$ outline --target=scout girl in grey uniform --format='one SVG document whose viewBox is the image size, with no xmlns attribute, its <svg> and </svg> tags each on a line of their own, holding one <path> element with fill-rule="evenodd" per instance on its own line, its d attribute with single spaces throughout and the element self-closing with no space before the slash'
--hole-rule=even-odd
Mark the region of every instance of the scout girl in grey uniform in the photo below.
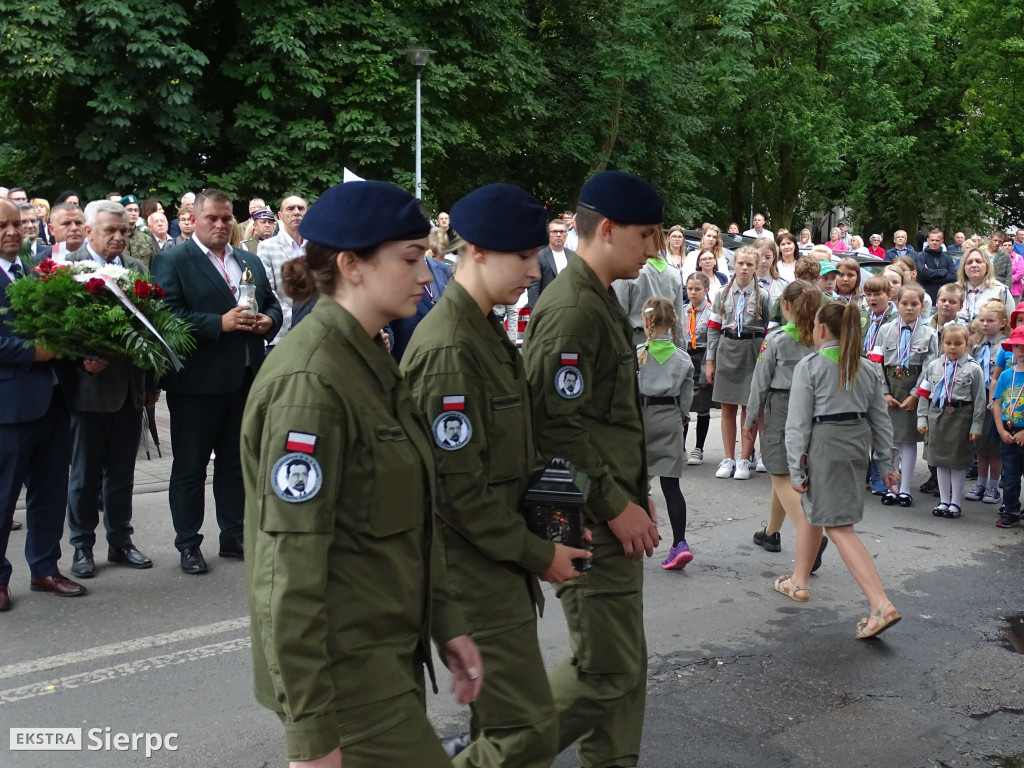
<svg viewBox="0 0 1024 768">
<path fill-rule="evenodd" d="M 926 437 L 925 455 L 930 466 L 935 466 L 941 502 L 932 510 L 936 517 L 956 518 L 960 516 L 966 472 L 974 460 L 971 444 L 980 436 L 986 410 L 987 387 L 982 369 L 967 355 L 968 335 L 966 327 L 955 323 L 942 328 L 940 337 L 943 355 L 926 366 L 923 379 L 918 389 L 918 431 Z"/>
<path fill-rule="evenodd" d="M 868 442 L 888 486 L 893 488 L 900 477 L 891 464 L 892 427 L 882 400 L 882 375 L 876 364 L 862 360 L 860 317 L 856 305 L 834 303 L 820 309 L 813 333 L 820 350 L 797 363 L 793 378 L 786 429 L 786 445 L 791 481 L 796 491 L 804 495 L 803 506 L 805 518 L 798 523 L 796 560 L 793 574 L 779 577 L 774 584 L 776 591 L 803 602 L 809 599 L 809 574 L 824 527 L 871 606 L 870 615 L 858 623 L 856 637 L 872 638 L 901 619 L 886 595 L 871 556 L 852 527 L 862 519 L 865 493 L 864 479 L 868 458 L 864 449 Z"/>
<path fill-rule="evenodd" d="M 703 463 L 703 451 L 710 424 L 710 412 L 712 404 L 712 385 L 707 382 L 705 361 L 707 341 L 707 326 L 711 313 L 711 303 L 707 298 L 710 282 L 707 276 L 700 272 L 693 272 L 686 280 L 688 303 L 681 321 L 682 332 L 681 345 L 688 353 L 694 368 L 693 379 L 693 397 L 690 408 L 697 413 L 696 425 L 695 448 L 688 454 L 687 465 L 699 465 Z M 684 451 L 689 427 L 688 421 L 683 430 Z"/>
<path fill-rule="evenodd" d="M 430 225 L 414 197 L 392 184 L 370 181 L 332 186 L 310 208 L 299 228 L 308 243 L 305 255 L 287 262 L 283 278 L 291 296 L 301 301 L 321 293 L 311 313 L 278 345 L 258 372 L 247 401 L 241 437 L 246 506 L 244 539 L 256 697 L 282 719 L 290 764 L 353 768 L 401 765 L 451 767 L 424 710 L 424 663 L 429 664 L 429 631 L 453 675 L 453 690 L 463 705 L 476 698 L 482 682 L 482 661 L 459 609 L 449 597 L 441 550 L 434 536 L 435 466 L 422 416 L 378 332 L 390 319 L 413 316 L 423 287 L 432 279 L 424 258 Z"/>
<path fill-rule="evenodd" d="M 638 277 L 632 280 L 617 280 L 612 285 L 615 295 L 623 309 L 628 315 L 633 328 L 633 342 L 635 346 L 643 345 L 648 340 L 644 328 L 642 308 L 647 300 L 653 297 L 664 297 L 670 302 L 678 319 L 682 319 L 687 298 L 679 270 L 671 268 L 666 258 L 664 235 L 659 230 L 655 235 L 655 246 L 658 250 L 657 256 L 647 259 Z M 682 328 L 678 324 L 672 329 L 677 339 L 682 337 Z"/>
<path fill-rule="evenodd" d="M 529 532 L 520 506 L 538 462 L 534 444 L 530 391 L 522 359 L 490 308 L 496 304 L 514 305 L 531 282 L 540 278 L 536 253 L 547 241 L 547 216 L 540 201 L 510 184 L 491 184 L 473 191 L 455 203 L 450 210 L 451 225 L 467 243 L 459 251 L 459 268 L 437 306 L 417 326 L 400 366 L 430 424 L 438 473 L 443 538 L 450 583 L 487 665 L 487 684 L 472 706 L 471 734 L 444 741 L 456 767 L 548 768 L 558 753 L 557 717 L 537 639 L 537 609 L 544 607 L 538 577 L 557 584 L 579 577 L 571 559 L 590 557 L 586 551 L 547 541 Z"/>
<path fill-rule="evenodd" d="M 781 296 L 783 291 L 790 281 L 780 276 L 777 265 L 779 257 L 779 249 L 774 239 L 766 236 L 755 240 L 751 246 L 758 252 L 759 259 L 755 274 L 759 287 L 768 293 L 770 306 L 774 306 Z"/>
<path fill-rule="evenodd" d="M 974 444 L 978 462 L 978 474 L 976 483 L 964 496 L 968 500 L 997 504 L 1001 501 L 999 489 L 1002 471 L 1001 441 L 994 423 L 993 413 L 989 412 L 985 417 L 981 436 Z M 976 319 L 984 336 L 981 341 L 972 347 L 972 356 L 982 369 L 990 394 L 998 377 L 996 370 L 1002 343 L 1010 330 L 1006 307 L 1000 300 L 990 300 L 978 307 Z"/>
<path fill-rule="evenodd" d="M 734 474 L 736 479 L 749 479 L 750 463 L 747 459 L 753 450 L 753 441 L 744 437 L 741 444 L 741 459 L 735 461 L 736 419 L 738 410 L 742 410 L 744 419 L 753 370 L 770 314 L 768 294 L 758 286 L 754 277 L 758 256 L 757 251 L 750 247 L 741 247 L 734 255 L 734 275 L 715 298 L 711 317 L 708 322 L 708 343 L 706 360 L 707 380 L 713 384 L 712 399 L 722 405 L 721 425 L 725 455 L 715 476 L 726 479 Z"/>
<path fill-rule="evenodd" d="M 763 413 L 763 430 L 761 436 L 762 458 L 771 478 L 771 516 L 768 524 L 754 534 L 754 542 L 768 551 L 777 552 L 781 549 L 779 532 L 786 515 L 793 519 L 802 516 L 799 495 L 792 489 L 784 440 L 789 397 L 793 373 L 797 363 L 813 351 L 813 330 L 816 314 L 821 305 L 821 292 L 815 286 L 799 281 L 788 286 L 781 295 L 783 315 L 787 322 L 768 336 L 754 370 L 744 426 L 746 437 L 752 437 L 759 415 Z"/>
<path fill-rule="evenodd" d="M 895 504 L 905 507 L 912 506 L 913 500 L 910 491 L 917 454 L 917 443 L 923 440 L 917 429 L 916 409 L 917 405 L 917 390 L 923 378 L 923 368 L 937 356 L 937 334 L 921 317 L 925 292 L 918 283 L 910 283 L 903 286 L 897 295 L 898 320 L 882 327 L 870 356 L 870 361 L 884 365 L 883 391 L 892 424 L 893 440 L 900 454 L 901 468 L 901 480 L 898 495 L 890 491 L 882 496 L 882 503 L 887 506 Z"/>
<path fill-rule="evenodd" d="M 683 468 L 684 452 L 681 422 L 687 418 L 693 393 L 693 365 L 688 355 L 682 354 L 676 346 L 675 327 L 679 324 L 675 311 L 668 299 L 656 297 L 647 300 L 643 307 L 643 322 L 648 341 L 638 348 L 638 384 L 642 408 L 647 462 L 650 475 L 659 477 L 673 531 L 673 543 L 667 556 L 662 563 L 662 569 L 679 571 L 694 558 L 686 541 L 686 502 L 679 486 Z"/>
</svg>

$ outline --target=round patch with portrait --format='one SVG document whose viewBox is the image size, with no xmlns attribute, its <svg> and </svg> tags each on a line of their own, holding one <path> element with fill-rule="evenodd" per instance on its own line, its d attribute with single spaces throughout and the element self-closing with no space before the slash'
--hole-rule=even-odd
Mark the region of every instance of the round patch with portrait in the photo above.
<svg viewBox="0 0 1024 768">
<path fill-rule="evenodd" d="M 557 372 L 555 378 L 555 385 L 557 393 L 562 397 L 568 399 L 574 399 L 579 397 L 584 392 L 584 383 L 582 375 L 580 371 L 576 366 L 567 365 L 560 368 Z"/>
<path fill-rule="evenodd" d="M 310 455 L 298 451 L 284 455 L 276 462 L 271 471 L 271 485 L 276 495 L 286 502 L 293 503 L 306 501 L 316 496 L 322 485 L 322 472 L 319 463 Z"/>
<path fill-rule="evenodd" d="M 443 411 L 437 416 L 432 425 L 432 432 L 436 445 L 444 450 L 452 451 L 460 449 L 468 443 L 472 435 L 472 425 L 467 416 L 462 411 L 453 410 L 449 411 Z"/>
</svg>

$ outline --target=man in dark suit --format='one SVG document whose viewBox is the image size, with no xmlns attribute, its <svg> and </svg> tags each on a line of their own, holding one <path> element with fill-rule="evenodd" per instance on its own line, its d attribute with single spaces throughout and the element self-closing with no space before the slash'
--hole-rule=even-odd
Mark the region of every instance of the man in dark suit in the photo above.
<svg viewBox="0 0 1024 768">
<path fill-rule="evenodd" d="M 135 463 L 141 431 L 143 406 L 156 400 L 155 381 L 142 370 L 132 366 L 122 359 L 85 360 L 75 374 L 77 378 L 71 422 L 72 453 L 68 505 L 69 543 L 75 548 L 71 573 L 76 576 L 89 579 L 95 575 L 94 547 L 99 516 L 97 489 L 101 488 L 108 549 L 108 562 L 141 569 L 152 567 L 152 561 L 135 547 L 132 541 L 132 505 Z M 128 229 L 128 215 L 120 204 L 105 200 L 90 202 L 85 211 L 87 244 L 67 257 L 68 261 L 95 261 L 101 264 L 112 264 L 146 273 L 146 267 L 136 259 L 123 255 Z"/>
<path fill-rule="evenodd" d="M 51 362 L 52 354 L 12 334 L 9 325 L 0 318 L 0 611 L 8 611 L 12 606 L 9 583 L 13 568 L 6 556 L 14 511 L 23 483 L 27 485 L 27 495 L 25 556 L 30 570 L 30 589 L 70 597 L 86 594 L 86 588 L 59 573 L 60 547 L 67 499 L 69 452 L 69 415 L 67 403 Z M 13 203 L 0 199 L 0 308 L 10 309 L 5 289 L 17 279 L 23 279 L 30 266 L 17 257 L 22 245 L 21 214 Z"/>
<path fill-rule="evenodd" d="M 51 247 L 42 242 L 38 237 L 39 223 L 38 216 L 33 206 L 26 202 L 16 203 L 20 213 L 23 238 L 29 239 L 31 246 L 30 258 L 34 263 L 38 263 L 51 256 Z"/>
<path fill-rule="evenodd" d="M 558 274 L 567 264 L 570 257 L 575 256 L 575 252 L 564 247 L 568 232 L 567 227 L 562 218 L 556 218 L 549 222 L 548 227 L 549 244 L 538 252 L 538 257 L 541 273 L 540 279 L 530 284 L 527 291 L 528 300 L 526 305 L 527 309 L 532 309 L 543 290 L 553 281 Z"/>
<path fill-rule="evenodd" d="M 242 414 L 252 381 L 265 356 L 264 342 L 272 340 L 282 324 L 282 312 L 258 256 L 229 245 L 233 217 L 231 196 L 219 190 L 206 190 L 195 197 L 195 233 L 187 242 L 157 254 L 151 266 L 155 281 L 165 290 L 167 307 L 191 325 L 197 348 L 185 361 L 183 370 L 169 373 L 162 382 L 170 412 L 173 461 L 168 495 L 182 570 L 186 573 L 204 573 L 209 569 L 201 551 L 206 472 L 211 454 L 215 450 L 213 490 L 220 533 L 220 557 L 243 558 L 242 541 L 244 498 L 239 447 Z M 255 315 L 238 305 L 240 280 L 248 273 L 252 275 L 259 312 Z"/>
</svg>

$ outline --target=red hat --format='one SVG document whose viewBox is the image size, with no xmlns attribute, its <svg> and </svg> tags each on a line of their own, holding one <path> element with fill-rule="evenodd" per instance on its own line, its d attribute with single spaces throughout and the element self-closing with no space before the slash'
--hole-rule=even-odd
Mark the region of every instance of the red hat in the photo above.
<svg viewBox="0 0 1024 768">
<path fill-rule="evenodd" d="M 1024 312 L 1024 302 L 1017 305 L 1017 308 L 1013 310 L 1010 316 L 1010 325 L 1011 329 L 1016 327 L 1018 317 Z"/>
<path fill-rule="evenodd" d="M 1014 328 L 1009 338 L 1003 341 L 1001 345 L 1005 351 L 1012 352 L 1012 347 L 1017 345 L 1024 346 L 1024 326 Z"/>
</svg>

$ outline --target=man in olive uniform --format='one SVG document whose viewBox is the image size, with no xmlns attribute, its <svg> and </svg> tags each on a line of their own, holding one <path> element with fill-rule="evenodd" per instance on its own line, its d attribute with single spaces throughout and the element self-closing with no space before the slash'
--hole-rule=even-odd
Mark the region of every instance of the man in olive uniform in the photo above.
<svg viewBox="0 0 1024 768">
<path fill-rule="evenodd" d="M 557 755 L 557 727 L 554 706 L 537 637 L 536 610 L 544 605 L 537 576 L 554 583 L 581 576 L 572 566 L 572 558 L 586 558 L 588 553 L 545 540 L 530 532 L 521 511 L 522 500 L 537 464 L 528 381 L 522 361 L 491 307 L 514 301 L 539 274 L 536 252 L 547 240 L 545 209 L 538 199 L 511 184 L 491 184 L 468 193 L 451 208 L 450 221 L 467 244 L 460 253 L 460 266 L 437 305 L 419 323 L 402 358 L 401 368 L 430 424 L 439 481 L 439 507 L 449 581 L 470 625 L 487 669 L 487 681 L 472 709 L 471 735 L 444 740 L 456 768 L 548 768 Z"/>
<path fill-rule="evenodd" d="M 556 587 L 569 628 L 572 656 L 548 675 L 559 720 L 559 749 L 579 740 L 578 755 L 583 767 L 637 766 L 644 718 L 647 654 L 643 623 L 642 557 L 651 556 L 660 539 L 648 505 L 646 460 L 637 381 L 637 363 L 630 322 L 609 287 L 615 279 L 635 279 L 647 258 L 656 256 L 655 235 L 663 220 L 663 200 L 649 183 L 631 174 L 612 170 L 594 176 L 582 188 L 576 219 L 578 255 L 539 298 L 527 329 L 524 353 L 533 398 L 537 445 L 544 459 L 563 455 L 590 478 L 591 488 L 586 508 L 593 537 L 593 565 L 586 579 Z"/>
<path fill-rule="evenodd" d="M 128 215 L 128 222 L 129 228 L 126 245 L 124 249 L 124 255 L 134 258 L 143 263 L 148 269 L 155 254 L 159 252 L 160 248 L 156 240 L 150 232 L 139 224 L 140 208 L 137 196 L 130 194 L 121 198 L 119 202 L 125 209 Z"/>
</svg>

